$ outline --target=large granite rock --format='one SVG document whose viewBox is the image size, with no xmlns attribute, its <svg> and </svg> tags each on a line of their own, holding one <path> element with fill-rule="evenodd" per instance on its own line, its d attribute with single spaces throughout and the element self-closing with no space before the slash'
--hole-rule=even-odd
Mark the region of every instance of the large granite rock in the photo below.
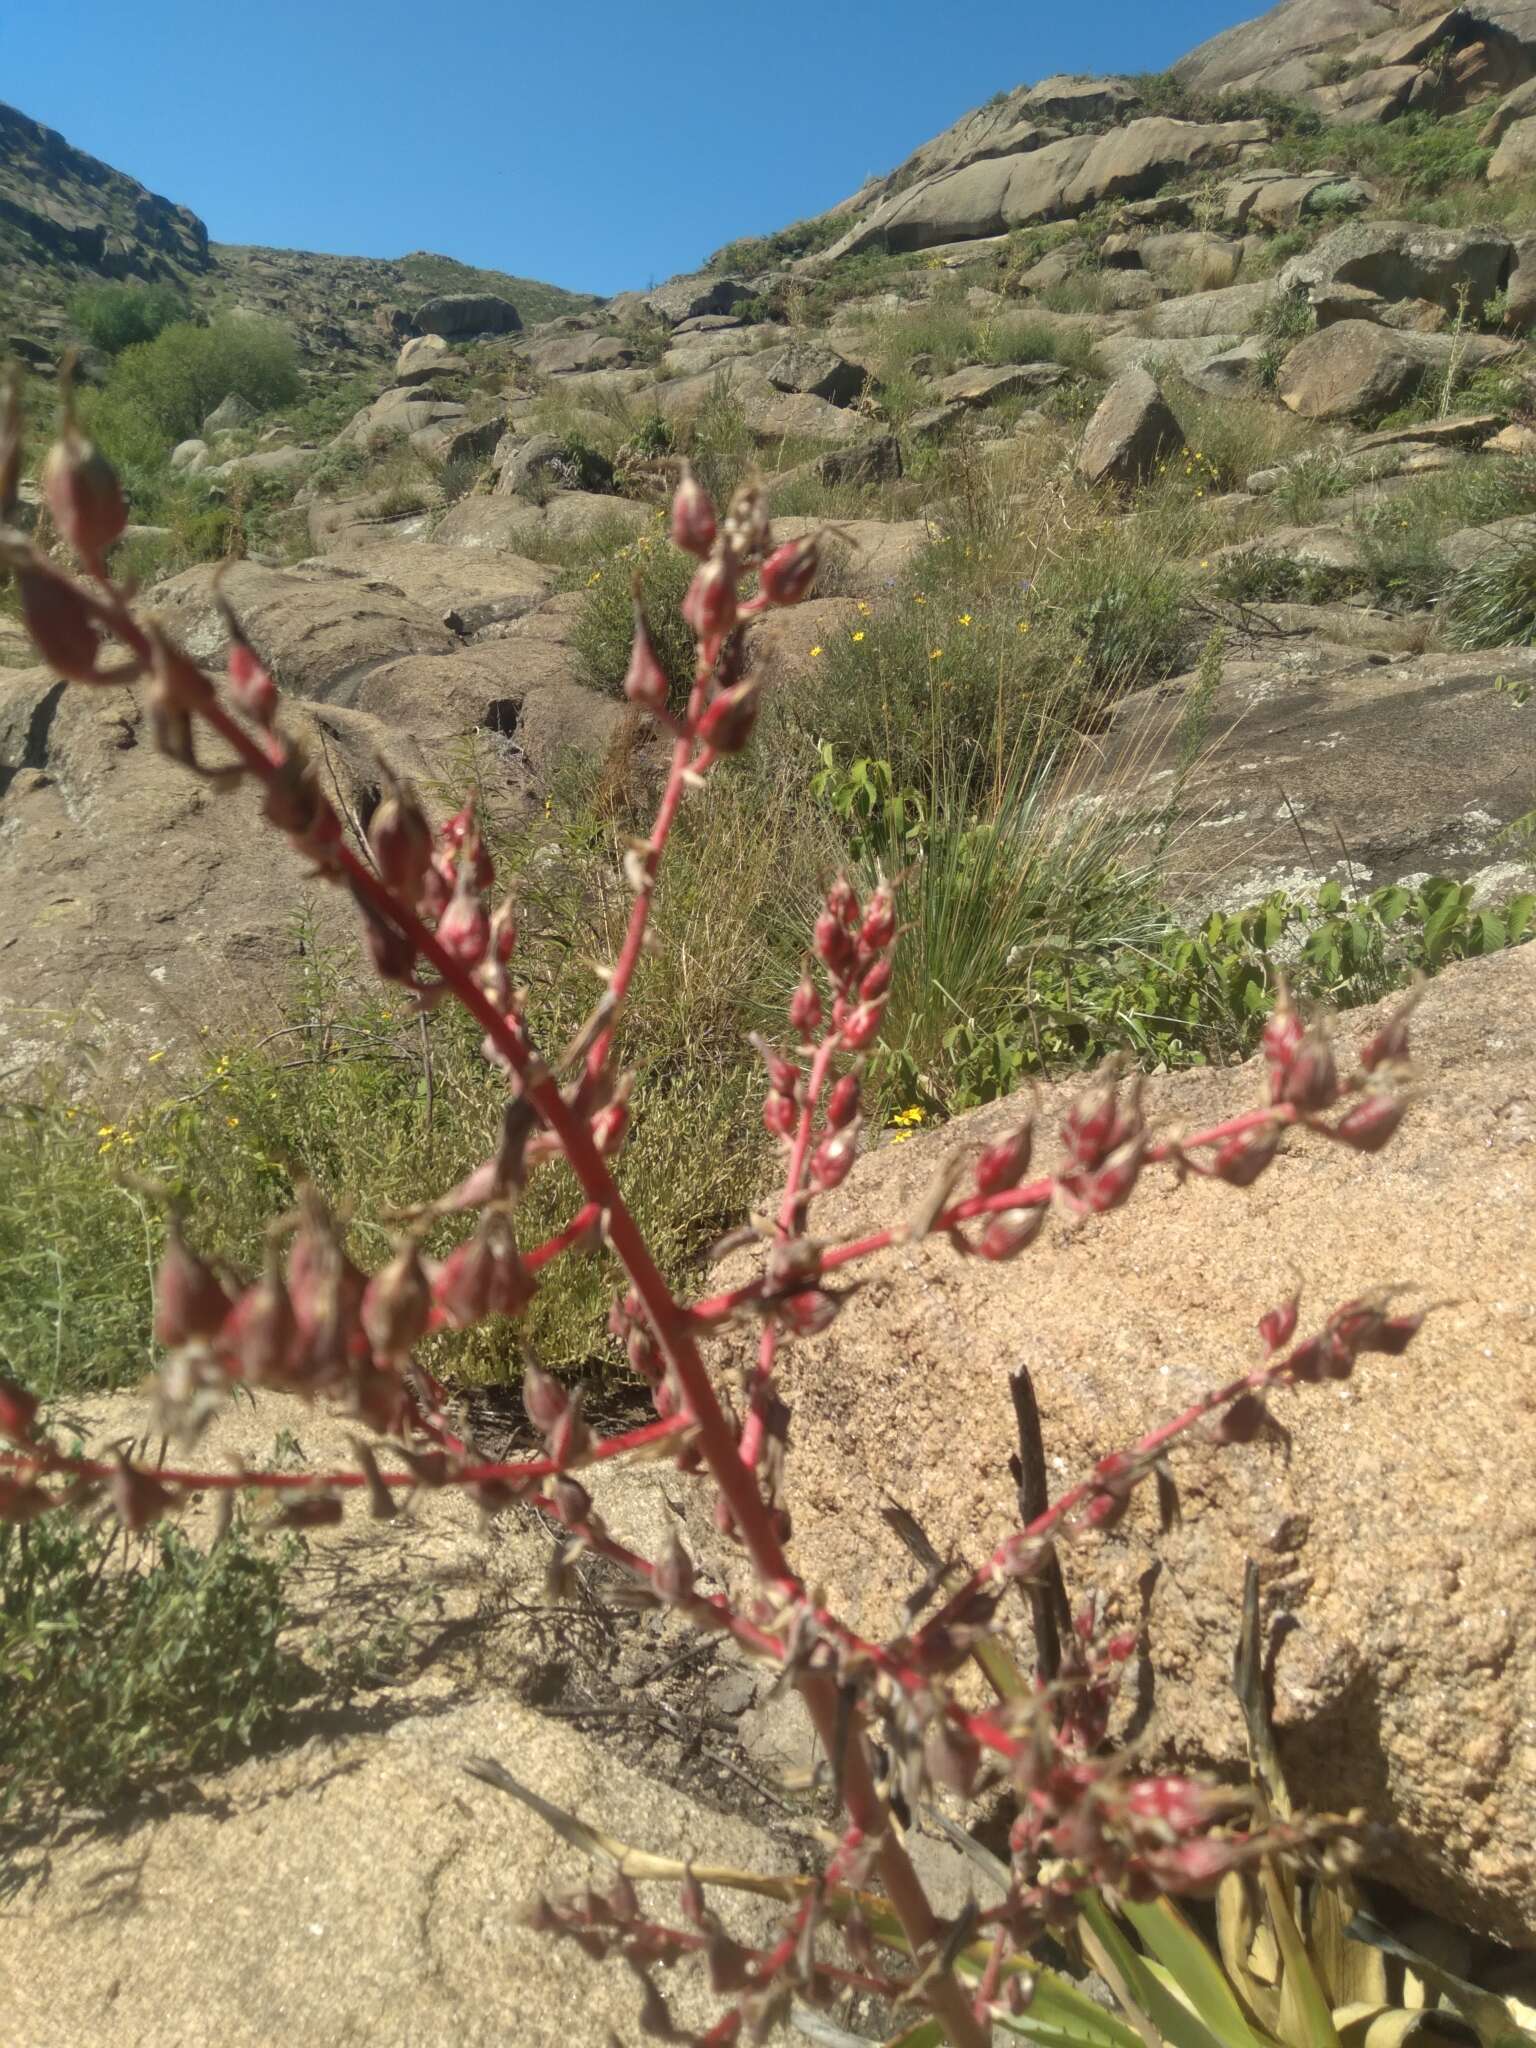
<svg viewBox="0 0 1536 2048">
<path fill-rule="evenodd" d="M 1481 335 L 1424 334 L 1392 331 L 1363 320 L 1345 319 L 1301 340 L 1287 355 L 1280 371 L 1279 393 L 1287 408 L 1305 417 L 1321 419 L 1369 417 L 1389 410 L 1411 397 L 1425 378 L 1455 367 L 1466 369 L 1508 361 L 1520 345 Z"/>
<path fill-rule="evenodd" d="M 1128 487 L 1143 482 L 1154 473 L 1159 462 L 1182 446 L 1183 432 L 1150 371 L 1136 367 L 1117 377 L 1087 425 L 1077 456 L 1078 473 L 1089 483 Z"/>
<path fill-rule="evenodd" d="M 417 308 L 413 320 L 419 335 L 433 334 L 452 339 L 520 331 L 522 323 L 516 307 L 505 298 L 489 293 L 442 294 L 429 299 Z"/>
<path fill-rule="evenodd" d="M 1314 1808 L 1363 1807 L 1397 1827 L 1377 1871 L 1454 1923 L 1536 1947 L 1536 1770 L 1529 1705 L 1536 1682 L 1535 1512 L 1524 1477 L 1536 1455 L 1531 1379 L 1536 1313 L 1528 1230 L 1536 1168 L 1536 946 L 1450 969 L 1430 987 L 1413 1034 L 1422 1094 L 1393 1145 L 1375 1159 L 1314 1141 L 1294 1143 L 1251 1193 L 1157 1175 L 1117 1214 L 1054 1228 L 1011 1265 L 963 1259 L 933 1239 L 877 1263 L 830 1332 L 789 1352 L 782 1378 L 794 1419 L 786 1473 L 797 1566 L 855 1626 L 878 1635 L 894 1629 L 917 1568 L 879 1512 L 893 1500 L 916 1516 L 940 1554 L 979 1562 L 1015 1524 L 1009 1372 L 1026 1365 L 1035 1383 L 1053 1492 L 1259 1357 L 1253 1324 L 1301 1280 L 1304 1329 L 1371 1287 L 1400 1286 L 1403 1309 L 1438 1305 L 1406 1358 L 1366 1357 L 1347 1385 L 1309 1388 L 1274 1404 L 1283 1433 L 1226 1451 L 1194 1441 L 1171 1458 L 1183 1519 L 1161 1539 L 1149 1488 L 1112 1535 L 1064 1554 L 1075 1603 L 1099 1587 L 1114 1623 L 1146 1630 L 1131 1697 L 1149 1717 L 1144 1755 L 1244 1772 L 1244 1733 L 1229 1679 L 1246 1559 L 1259 1562 L 1281 1752 L 1293 1784 Z M 970 1114 L 935 1134 L 868 1156 L 814 1214 L 820 1239 L 852 1238 L 914 1212 L 944 1159 L 970 1153 L 1034 1110 L 1047 1161 L 1067 1086 Z M 1262 1099 L 1263 1077 L 1254 1065 L 1152 1079 L 1146 1101 L 1155 1128 L 1196 1128 Z M 1346 1046 L 1371 1024 L 1366 1016 L 1342 1021 Z M 1022 1601 L 1003 1620 L 1028 1636 Z"/>
</svg>

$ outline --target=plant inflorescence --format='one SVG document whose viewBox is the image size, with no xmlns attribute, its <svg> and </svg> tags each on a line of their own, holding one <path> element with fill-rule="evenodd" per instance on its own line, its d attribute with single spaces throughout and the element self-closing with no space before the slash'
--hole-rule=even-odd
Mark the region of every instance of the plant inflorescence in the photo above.
<svg viewBox="0 0 1536 2048">
<path fill-rule="evenodd" d="M 340 1409 L 374 1437 L 347 1470 L 228 1472 L 64 1449 L 24 1388 L 0 1382 L 0 1519 L 13 1524 L 106 1502 L 130 1531 L 156 1524 L 192 1493 L 261 1489 L 293 1528 L 337 1522 L 354 1499 L 385 1520 L 418 1487 L 457 1486 L 490 1513 L 520 1501 L 559 1532 L 557 1574 L 589 1551 L 627 1572 L 641 1597 L 735 1643 L 797 1690 L 828 1758 L 845 1821 L 822 1870 L 792 1888 L 779 1937 L 750 1951 L 731 1941 L 707 1906 L 698 1874 L 681 1866 L 682 1925 L 655 1918 L 624 1868 L 609 1890 L 536 1905 L 534 1923 L 594 1954 L 620 1953 L 645 1980 L 648 2025 L 670 2028 L 652 1970 L 699 1954 L 725 2010 L 699 2044 L 762 2038 L 796 1995 L 817 2004 L 859 1987 L 916 2017 L 910 2040 L 983 2048 L 995 2023 L 1041 2040 L 1050 2003 L 1068 1996 L 1032 1958 L 1042 1937 L 1077 1920 L 1085 1894 L 1136 1902 L 1197 1891 L 1275 1855 L 1321 1858 L 1351 1833 L 1344 1822 L 1245 1818 L 1228 1793 L 1175 1775 L 1148 1775 L 1108 1744 L 1115 1680 L 1134 1644 L 1083 1615 L 1050 1674 L 1024 1679 L 1003 1651 L 996 1617 L 1009 1588 L 1042 1586 L 1059 1552 L 1113 1527 L 1181 1441 L 1250 1442 L 1279 1392 L 1349 1377 L 1362 1354 L 1404 1352 L 1423 1320 L 1379 1294 L 1348 1301 L 1303 1336 L 1294 1298 L 1262 1317 L 1262 1359 L 1038 1506 L 974 1573 L 936 1577 L 889 1641 L 861 1637 L 795 1571 L 784 1491 L 789 1415 L 779 1376 L 784 1350 L 829 1328 L 870 1260 L 936 1234 L 961 1258 L 1013 1261 L 1039 1240 L 1053 1214 L 1099 1215 L 1128 1203 L 1153 1167 L 1249 1188 L 1296 1133 L 1371 1154 L 1391 1140 L 1407 1108 L 1408 1001 L 1344 1064 L 1325 1030 L 1282 1002 L 1265 1025 L 1266 1099 L 1203 1130 L 1155 1135 L 1136 1085 L 1107 1070 L 1062 1116 L 1059 1158 L 1040 1168 L 1029 1117 L 976 1157 L 951 1159 L 910 1213 L 850 1237 L 817 1234 L 818 1201 L 846 1181 L 864 1143 L 865 1070 L 883 1031 L 900 934 L 892 882 L 829 884 L 778 1043 L 763 1039 L 763 1121 L 783 1150 L 778 1207 L 740 1233 L 755 1255 L 751 1276 L 704 1299 L 685 1299 L 668 1284 L 613 1175 L 631 1129 L 621 1029 L 678 812 L 751 740 L 763 685 L 748 664 L 752 621 L 811 593 L 818 537 L 775 545 L 762 494 L 746 485 L 722 515 L 686 472 L 672 507 L 672 541 L 696 563 L 679 609 L 695 649 L 691 686 L 680 704 L 637 596 L 624 694 L 671 749 L 653 824 L 624 864 L 633 904 L 596 1008 L 563 1049 L 541 1047 L 518 967 L 518 902 L 491 903 L 497 877 L 472 801 L 434 829 L 410 788 L 389 776 L 364 840 L 350 839 L 301 744 L 283 727 L 278 687 L 232 613 L 222 688 L 112 581 L 105 559 L 126 517 L 116 477 L 66 412 L 65 434 L 44 465 L 42 488 L 79 575 L 0 525 L 0 550 L 35 645 L 61 678 L 87 688 L 145 687 L 157 747 L 219 793 L 247 787 L 313 875 L 351 895 L 376 973 L 421 1006 L 461 1005 L 507 1090 L 497 1149 L 453 1188 L 422 1192 L 387 1263 L 368 1274 L 351 1257 L 344 1222 L 312 1190 L 269 1228 L 263 1271 L 241 1276 L 194 1247 L 194 1222 L 173 1215 L 155 1292 L 162 1420 L 187 1440 L 236 1388 L 274 1388 Z M 530 1364 L 522 1393 L 540 1456 L 491 1459 L 454 1431 L 443 1388 L 415 1355 L 427 1334 L 522 1316 L 559 1260 L 607 1259 L 622 1272 L 610 1327 L 652 1397 L 653 1419 L 606 1437 L 584 1417 L 581 1396 Z M 898 1816 L 935 1787 L 970 1792 L 986 1780 L 1017 1796 L 1001 1903 L 941 1919 L 911 1863 Z M 622 1458 L 668 1459 L 713 1490 L 715 1526 L 742 1566 L 711 1592 L 679 1539 L 644 1557 L 609 1532 L 586 1485 L 594 1469 Z M 519 1233 L 523 1191 L 561 1160 L 577 1184 L 569 1217 L 537 1244 Z M 754 1338 L 734 1393 L 710 1370 L 708 1346 L 744 1326 Z M 0 519 L 14 508 L 21 441 L 14 402 L 0 437 Z M 425 1256 L 421 1238 L 448 1217 L 467 1232 L 441 1260 Z M 990 1705 L 960 1680 L 974 1661 L 993 1683 Z"/>
</svg>

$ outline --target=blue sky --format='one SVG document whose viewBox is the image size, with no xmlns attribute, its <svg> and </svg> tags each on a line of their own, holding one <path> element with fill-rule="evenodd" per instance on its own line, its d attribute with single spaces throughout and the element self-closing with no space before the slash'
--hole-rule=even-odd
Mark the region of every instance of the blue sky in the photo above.
<svg viewBox="0 0 1536 2048">
<path fill-rule="evenodd" d="M 1207 36 L 1262 9 L 1263 0 L 1100 0 L 1097 5 L 981 0 L 954 12 L 940 0 L 835 0 L 761 8 L 667 0 L 636 6 L 613 0 L 461 0 L 452 8 L 401 0 L 270 0 L 238 7 L 206 0 L 91 0 L 27 6 L 17 0 L 0 29 L 0 98 L 64 133 L 70 141 L 201 214 L 215 239 L 388 257 L 421 249 L 605 294 L 693 267 L 722 242 L 822 210 L 998 90 L 1059 71 L 1160 69 Z"/>
</svg>

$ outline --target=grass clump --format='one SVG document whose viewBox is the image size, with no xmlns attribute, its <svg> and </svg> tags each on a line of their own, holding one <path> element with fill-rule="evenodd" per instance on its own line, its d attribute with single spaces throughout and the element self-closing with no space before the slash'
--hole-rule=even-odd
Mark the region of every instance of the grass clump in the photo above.
<svg viewBox="0 0 1536 2048">
<path fill-rule="evenodd" d="M 736 238 L 715 251 L 707 260 L 705 268 L 714 271 L 754 275 L 828 248 L 847 232 L 852 224 L 846 217 L 824 215 L 796 223 L 767 235 Z"/>
<path fill-rule="evenodd" d="M 14 1825 L 58 1805 L 110 1808 L 144 1783 L 228 1763 L 259 1739 L 305 1687 L 303 1667 L 278 1641 L 291 1616 L 282 1591 L 284 1556 L 258 1550 L 236 1531 L 204 1553 L 171 1525 L 131 1544 L 128 1568 L 113 1563 L 118 1529 L 56 1514 L 25 1526 L 0 1526 L 0 1716 L 9 1733 L 0 1765 L 0 1814 Z"/>
<path fill-rule="evenodd" d="M 568 575 L 583 590 L 583 600 L 572 626 L 571 638 L 585 683 L 614 696 L 620 694 L 629 663 L 634 630 L 633 587 L 636 577 L 656 652 L 668 679 L 674 710 L 685 706 L 693 678 L 693 639 L 677 610 L 697 564 L 663 534 L 641 533 L 601 552 L 584 574 L 579 566 Z"/>
<path fill-rule="evenodd" d="M 1536 540 L 1529 538 L 1498 548 L 1444 580 L 1439 613 L 1443 633 L 1451 645 L 1469 650 L 1536 643 Z"/>
<path fill-rule="evenodd" d="M 1357 174 L 1390 189 L 1389 205 L 1409 199 L 1432 199 L 1453 187 L 1481 185 L 1492 152 L 1476 139 L 1485 122 L 1485 112 L 1476 109 L 1447 117 L 1413 110 L 1388 122 L 1337 124 L 1322 128 L 1294 127 L 1278 139 L 1274 154 L 1281 166 L 1299 172 L 1333 169 Z"/>
</svg>

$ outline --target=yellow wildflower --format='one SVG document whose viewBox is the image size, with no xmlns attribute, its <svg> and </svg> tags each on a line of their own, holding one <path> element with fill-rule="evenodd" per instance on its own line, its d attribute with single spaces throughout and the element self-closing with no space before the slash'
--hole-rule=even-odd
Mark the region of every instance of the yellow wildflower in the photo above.
<svg viewBox="0 0 1536 2048">
<path fill-rule="evenodd" d="M 942 659 L 944 651 L 942 648 L 934 648 L 930 650 L 930 661 L 936 661 Z"/>
<path fill-rule="evenodd" d="M 855 644 L 862 642 L 865 638 L 865 634 L 863 630 L 857 630 L 850 635 L 852 640 Z"/>
<path fill-rule="evenodd" d="M 809 653 L 811 658 L 816 658 L 822 655 L 823 650 L 822 646 L 818 644 L 811 647 Z"/>
<path fill-rule="evenodd" d="M 913 601 L 917 604 L 922 605 L 926 604 L 926 596 L 920 593 L 915 593 Z"/>
<path fill-rule="evenodd" d="M 870 616 L 872 609 L 871 605 L 866 600 L 859 600 L 856 607 L 857 612 L 862 616 Z"/>
<path fill-rule="evenodd" d="M 972 615 L 968 612 L 958 616 L 958 624 L 963 627 L 968 627 L 973 623 Z"/>
<path fill-rule="evenodd" d="M 240 1118 L 236 1115 L 231 1115 L 226 1118 L 227 1125 L 232 1128 L 239 1126 Z"/>
<path fill-rule="evenodd" d="M 1030 630 L 1030 622 L 1027 620 L 1020 620 L 1017 624 L 1017 631 L 1021 634 L 1027 634 Z"/>
<path fill-rule="evenodd" d="M 153 1052 L 149 1055 L 146 1063 L 153 1064 L 163 1060 L 166 1055 L 164 1048 Z"/>
</svg>

